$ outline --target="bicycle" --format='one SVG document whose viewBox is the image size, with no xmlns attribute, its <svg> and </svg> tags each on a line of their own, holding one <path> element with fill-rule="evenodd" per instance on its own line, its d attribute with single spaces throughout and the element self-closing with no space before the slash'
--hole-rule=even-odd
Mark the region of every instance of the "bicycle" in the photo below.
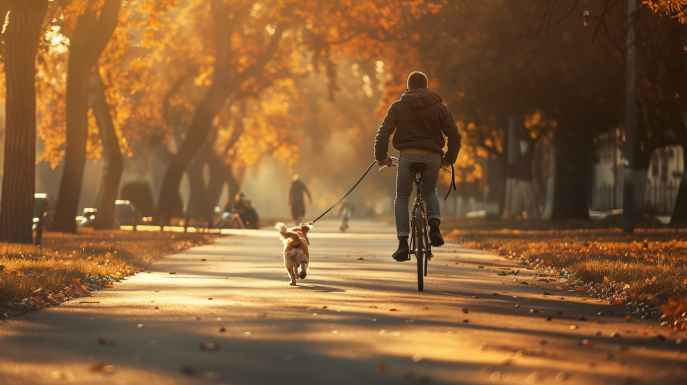
<svg viewBox="0 0 687 385">
<path fill-rule="evenodd" d="M 427 275 L 428 263 L 433 257 L 431 250 L 431 243 L 429 239 L 429 227 L 427 215 L 426 204 L 422 196 L 422 180 L 427 169 L 427 163 L 415 162 L 409 165 L 410 172 L 415 173 L 416 198 L 413 207 L 410 223 L 410 255 L 415 255 L 417 264 L 418 291 L 423 291 L 424 287 L 424 279 Z M 397 165 L 393 163 L 394 160 L 398 162 L 398 158 L 391 157 L 389 163 L 378 170 Z"/>
</svg>

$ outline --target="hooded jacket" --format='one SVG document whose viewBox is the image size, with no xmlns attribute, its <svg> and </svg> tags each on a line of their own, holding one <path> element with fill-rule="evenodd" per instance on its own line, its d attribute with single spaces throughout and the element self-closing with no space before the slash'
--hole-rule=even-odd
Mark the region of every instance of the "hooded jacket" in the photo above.
<svg viewBox="0 0 687 385">
<path fill-rule="evenodd" d="M 393 147 L 398 151 L 408 148 L 413 148 L 433 151 L 441 155 L 451 164 L 455 163 L 460 150 L 462 137 L 447 105 L 443 104 L 441 98 L 435 93 L 426 89 L 415 89 L 404 93 L 398 101 L 392 103 L 385 118 L 377 133 L 375 143 L 375 160 L 384 160 L 387 156 L 390 135 L 394 134 Z M 445 155 L 443 149 L 446 143 L 444 135 L 448 138 L 448 147 Z"/>
</svg>

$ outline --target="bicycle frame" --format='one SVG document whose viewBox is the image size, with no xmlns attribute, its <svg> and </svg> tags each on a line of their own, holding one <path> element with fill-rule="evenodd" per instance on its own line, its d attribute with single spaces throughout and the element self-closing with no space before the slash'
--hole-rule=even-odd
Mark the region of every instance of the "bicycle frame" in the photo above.
<svg viewBox="0 0 687 385">
<path fill-rule="evenodd" d="M 411 214 L 410 227 L 411 231 L 410 244 L 410 254 L 418 257 L 415 252 L 416 247 L 415 243 L 416 243 L 415 239 L 417 218 L 416 216 L 417 208 L 419 207 L 421 212 L 424 231 L 422 232 L 423 236 L 424 246 L 426 253 L 424 273 L 425 277 L 427 274 L 427 261 L 432 258 L 431 249 L 431 245 L 428 234 L 429 234 L 428 222 L 426 204 L 422 196 L 422 173 L 416 173 L 415 177 L 416 193 L 416 197 Z"/>
</svg>

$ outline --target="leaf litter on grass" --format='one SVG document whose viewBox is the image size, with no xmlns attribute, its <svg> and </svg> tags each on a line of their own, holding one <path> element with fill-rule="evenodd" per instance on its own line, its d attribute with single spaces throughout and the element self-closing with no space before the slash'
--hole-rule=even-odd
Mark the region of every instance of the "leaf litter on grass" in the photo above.
<svg viewBox="0 0 687 385">
<path fill-rule="evenodd" d="M 603 300 L 610 304 L 626 307 L 626 312 L 640 318 L 661 318 L 660 323 L 676 331 L 687 331 L 687 314 L 678 310 L 682 306 L 687 308 L 687 234 L 666 229 L 653 224 L 632 234 L 623 233 L 610 222 L 567 222 L 533 221 L 529 222 L 461 220 L 444 226 L 457 228 L 445 237 L 449 241 L 460 242 L 466 247 L 486 250 L 511 259 L 520 264 L 547 274 L 547 282 L 557 282 L 556 290 L 567 290 L 572 285 L 574 291 L 589 293 L 582 299 Z M 498 275 L 508 275 L 504 271 Z"/>
<path fill-rule="evenodd" d="M 193 246 L 212 242 L 213 235 L 123 231 L 117 230 L 96 231 L 80 228 L 78 234 L 44 233 L 42 247 L 25 247 L 13 244 L 0 245 L 0 265 L 5 266 L 0 271 L 0 317 L 11 317 L 33 310 L 55 305 L 69 299 L 90 296 L 90 292 L 104 288 L 112 288 L 115 283 L 141 271 L 148 265 L 162 256 L 184 250 Z"/>
</svg>

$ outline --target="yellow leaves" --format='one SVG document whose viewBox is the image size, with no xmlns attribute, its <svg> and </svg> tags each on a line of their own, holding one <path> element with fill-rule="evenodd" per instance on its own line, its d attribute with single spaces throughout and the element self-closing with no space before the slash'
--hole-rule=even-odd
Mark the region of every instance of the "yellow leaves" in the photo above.
<svg viewBox="0 0 687 385">
<path fill-rule="evenodd" d="M 687 24 L 687 0 L 645 0 L 641 3 L 648 7 L 652 12 L 657 13 L 663 13 L 679 20 L 683 24 Z"/>
<path fill-rule="evenodd" d="M 625 300 L 621 298 L 617 298 L 613 300 L 612 305 L 621 306 L 623 306 L 625 304 Z"/>
</svg>

